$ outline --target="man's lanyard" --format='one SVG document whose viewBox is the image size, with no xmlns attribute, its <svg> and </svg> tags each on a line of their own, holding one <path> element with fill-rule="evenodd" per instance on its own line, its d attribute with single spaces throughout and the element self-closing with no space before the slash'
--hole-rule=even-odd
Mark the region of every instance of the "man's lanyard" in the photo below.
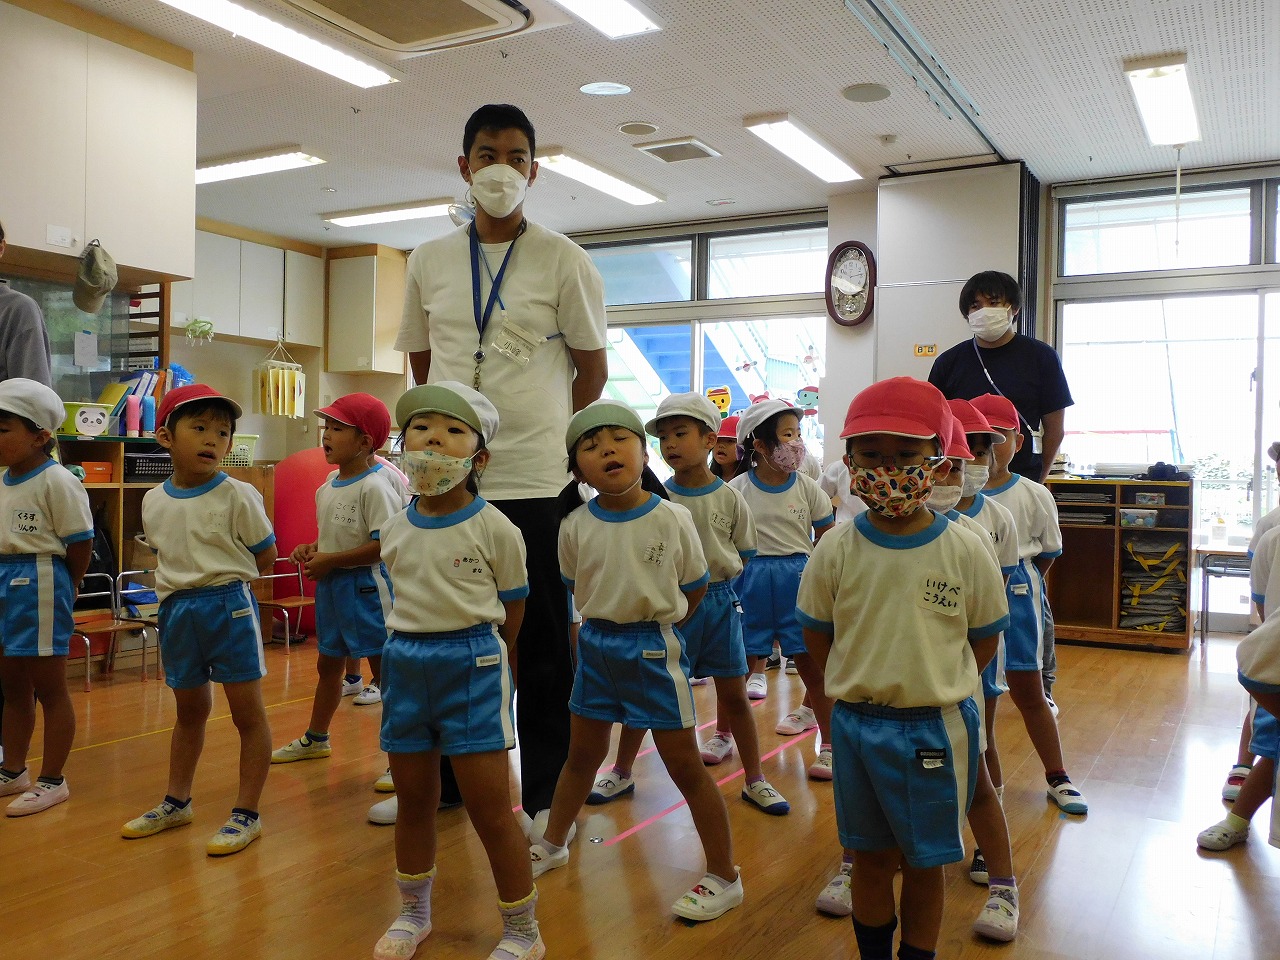
<svg viewBox="0 0 1280 960">
<path fill-rule="evenodd" d="M 474 385 L 479 390 L 480 372 L 480 365 L 484 362 L 483 337 L 496 302 L 501 304 L 500 288 L 517 239 L 525 230 L 526 222 L 522 221 L 516 236 L 511 242 L 496 275 L 492 274 L 486 257 L 484 259 L 486 271 L 490 273 L 491 287 L 487 303 L 482 310 L 481 301 L 481 289 L 480 262 L 483 256 L 474 222 L 469 231 L 470 260 L 473 292 L 473 311 L 477 332 L 477 349 L 473 356 L 475 362 Z"/>
<path fill-rule="evenodd" d="M 972 342 L 976 357 L 983 372 L 996 394 L 1006 399 L 1010 399 L 1000 389 L 992 377 L 982 358 L 981 353 L 975 338 Z M 1015 410 L 1018 414 L 1020 421 L 1026 428 L 1028 436 L 1033 436 L 1037 433 L 1018 409 L 1014 403 Z"/>
</svg>

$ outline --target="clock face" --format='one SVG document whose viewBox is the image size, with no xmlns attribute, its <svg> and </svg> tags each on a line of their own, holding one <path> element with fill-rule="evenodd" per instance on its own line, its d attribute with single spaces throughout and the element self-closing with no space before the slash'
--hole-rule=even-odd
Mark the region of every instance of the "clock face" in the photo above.
<svg viewBox="0 0 1280 960">
<path fill-rule="evenodd" d="M 847 241 L 834 249 L 828 260 L 826 300 L 829 314 L 837 324 L 853 326 L 864 322 L 871 313 L 875 281 L 874 259 L 869 248 L 857 241 Z"/>
</svg>

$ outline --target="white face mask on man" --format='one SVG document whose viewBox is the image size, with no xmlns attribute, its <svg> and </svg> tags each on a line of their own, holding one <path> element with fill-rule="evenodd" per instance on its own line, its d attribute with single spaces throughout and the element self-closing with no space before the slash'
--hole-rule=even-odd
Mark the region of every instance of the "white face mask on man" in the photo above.
<svg viewBox="0 0 1280 960">
<path fill-rule="evenodd" d="M 967 322 L 974 336 L 984 341 L 993 342 L 1000 339 L 1010 329 L 1012 322 L 1012 310 L 1006 306 L 977 308 L 970 311 Z"/>
<path fill-rule="evenodd" d="M 496 219 L 502 219 L 510 215 L 523 201 L 528 183 L 522 174 L 509 165 L 494 163 L 472 172 L 470 190 L 475 201 L 488 215 Z"/>
</svg>

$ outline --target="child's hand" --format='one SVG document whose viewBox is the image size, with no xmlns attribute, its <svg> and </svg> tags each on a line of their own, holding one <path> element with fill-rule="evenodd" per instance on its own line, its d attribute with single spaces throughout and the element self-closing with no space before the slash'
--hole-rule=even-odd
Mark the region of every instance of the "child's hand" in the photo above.
<svg viewBox="0 0 1280 960">
<path fill-rule="evenodd" d="M 291 553 L 290 558 L 295 564 L 305 564 L 316 554 L 316 543 L 299 544 Z"/>
<path fill-rule="evenodd" d="M 331 554 L 318 553 L 313 551 L 309 558 L 304 562 L 304 571 L 307 577 L 314 581 L 320 581 L 336 568 Z"/>
</svg>

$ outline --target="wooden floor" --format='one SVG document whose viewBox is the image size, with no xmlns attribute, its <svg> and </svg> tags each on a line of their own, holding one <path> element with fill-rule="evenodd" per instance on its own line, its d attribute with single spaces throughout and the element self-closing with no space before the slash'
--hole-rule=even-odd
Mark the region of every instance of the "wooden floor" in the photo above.
<svg viewBox="0 0 1280 960">
<path fill-rule="evenodd" d="M 173 701 L 162 683 L 138 683 L 136 671 L 97 682 L 91 695 L 74 690 L 80 726 L 69 766 L 70 802 L 29 819 L 0 821 L 0 956 L 129 959 L 365 958 L 399 907 L 393 884 L 392 830 L 365 823 L 374 780 L 386 765 L 376 746 L 380 707 L 358 707 L 345 699 L 333 726 L 334 758 L 273 767 L 263 807 L 264 838 L 243 853 L 217 862 L 204 856 L 204 842 L 225 817 L 233 800 L 237 738 L 220 695 L 195 787 L 196 825 L 144 840 L 122 841 L 119 825 L 157 802 L 164 786 Z M 1194 835 L 1224 814 L 1217 794 L 1234 755 L 1245 700 L 1235 679 L 1234 638 L 1215 638 L 1204 658 L 1062 646 L 1058 700 L 1069 769 L 1092 803 L 1089 817 L 1067 819 L 1045 799 L 1042 775 L 1010 704 L 1002 704 L 999 727 L 1022 908 L 1021 936 L 1011 945 L 985 944 L 970 933 L 970 924 L 986 898 L 961 865 L 950 866 L 940 958 L 1273 960 L 1280 955 L 1280 850 L 1267 846 L 1263 807 L 1250 842 L 1226 854 L 1201 855 Z M 738 800 L 742 779 L 736 756 L 712 771 L 722 783 L 747 892 L 747 905 L 712 923 L 691 927 L 671 917 L 668 905 L 701 874 L 702 858 L 687 812 L 653 752 L 639 758 L 636 796 L 583 813 L 571 865 L 540 880 L 539 918 L 551 958 L 718 958 L 774 960 L 856 957 L 850 922 L 817 915 L 812 902 L 839 861 L 829 786 L 804 779 L 813 748 L 774 735 L 773 725 L 799 698 L 797 679 L 771 672 L 769 698 L 757 707 L 766 772 L 793 804 L 789 817 L 769 818 Z M 485 958 L 499 935 L 486 859 L 464 812 L 443 813 L 432 933 L 418 957 Z M 265 692 L 277 745 L 304 730 L 315 677 L 310 643 L 289 654 L 270 647 Z M 710 718 L 710 690 L 697 689 L 698 715 Z"/>
</svg>

